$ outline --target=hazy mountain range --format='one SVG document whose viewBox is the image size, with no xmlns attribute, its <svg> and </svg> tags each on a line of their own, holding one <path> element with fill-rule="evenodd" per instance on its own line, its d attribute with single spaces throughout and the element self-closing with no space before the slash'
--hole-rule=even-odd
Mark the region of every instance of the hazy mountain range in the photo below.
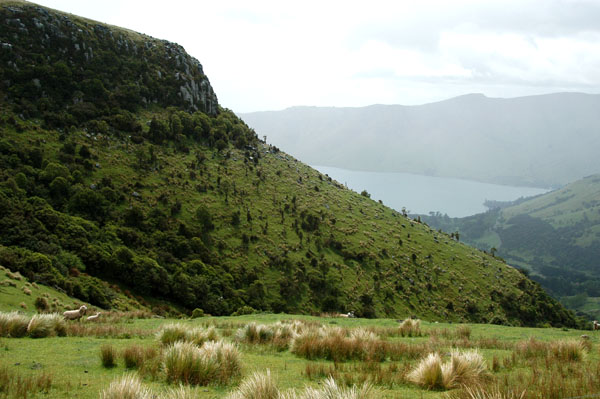
<svg viewBox="0 0 600 399">
<path fill-rule="evenodd" d="M 310 164 L 369 171 L 391 171 L 470 179 L 492 183 L 546 187 L 560 186 L 600 170 L 600 158 L 597 154 L 600 147 L 600 95 L 577 93 L 557 93 L 553 94 L 506 99 L 487 97 L 481 94 L 470 94 L 435 103 L 416 106 L 388 105 L 374 105 L 360 108 L 306 107 L 295 107 L 280 111 L 257 112 L 239 115 L 261 136 L 268 135 L 268 141 Z"/>
</svg>

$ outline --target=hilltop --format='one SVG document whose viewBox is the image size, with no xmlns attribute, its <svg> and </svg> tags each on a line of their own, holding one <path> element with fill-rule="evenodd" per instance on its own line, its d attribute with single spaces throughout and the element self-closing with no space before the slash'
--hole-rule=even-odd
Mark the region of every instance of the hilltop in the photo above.
<svg viewBox="0 0 600 399">
<path fill-rule="evenodd" d="M 521 325 L 575 325 L 575 318 L 536 284 L 511 266 L 461 243 L 345 187 L 264 141 L 232 112 L 220 106 L 200 63 L 175 44 L 23 2 L 1 1 L 0 16 L 6 23 L 0 33 L 0 167 L 0 265 L 21 273 L 34 282 L 60 288 L 73 297 L 103 308 L 120 306 L 115 299 L 122 293 L 159 312 L 200 310 L 217 316 L 258 310 L 294 313 L 349 312 L 365 317 L 414 315 L 430 319 L 461 320 Z M 170 302 L 171 306 L 157 305 L 156 299 Z"/>
<path fill-rule="evenodd" d="M 260 136 L 267 135 L 270 141 L 311 165 L 329 166 L 355 170 L 382 172 L 403 172 L 442 177 L 453 177 L 505 185 L 540 187 L 558 187 L 600 170 L 600 161 L 595 151 L 600 145 L 600 139 L 596 133 L 599 119 L 600 96 L 578 93 L 557 93 L 545 95 L 505 99 L 486 97 L 480 94 L 471 94 L 435 103 L 416 106 L 378 105 L 356 108 L 295 107 L 280 111 L 260 112 L 239 114 Z"/>
<path fill-rule="evenodd" d="M 600 312 L 597 299 L 600 295 L 600 274 L 597 267 L 597 260 L 600 256 L 600 175 L 596 174 L 574 182 L 558 190 L 536 197 L 518 200 L 513 203 L 497 203 L 495 208 L 486 213 L 460 219 L 449 218 L 440 215 L 421 217 L 433 226 L 451 231 L 459 231 L 461 239 L 483 249 L 494 248 L 495 252 L 513 264 L 530 271 L 533 277 L 556 296 L 580 296 L 577 298 L 567 299 L 566 303 L 576 308 L 584 310 L 587 314 L 597 316 Z M 589 301 L 582 297 L 590 297 Z"/>
</svg>

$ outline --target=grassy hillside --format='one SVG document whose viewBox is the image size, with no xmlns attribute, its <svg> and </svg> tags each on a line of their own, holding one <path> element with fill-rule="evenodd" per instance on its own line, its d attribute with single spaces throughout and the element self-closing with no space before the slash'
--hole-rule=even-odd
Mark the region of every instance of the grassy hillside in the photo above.
<svg viewBox="0 0 600 399">
<path fill-rule="evenodd" d="M 159 312 L 166 311 L 152 300 L 164 299 L 188 311 L 197 308 L 215 315 L 250 312 L 254 309 L 296 313 L 349 312 L 365 317 L 415 315 L 426 318 L 531 325 L 575 325 L 573 317 L 523 274 L 494 258 L 462 244 L 347 188 L 264 142 L 229 110 L 213 107 L 212 90 L 199 65 L 177 45 L 22 3 L 3 2 L 0 15 L 8 22 L 0 40 L 8 44 L 0 54 L 2 83 L 7 91 L 0 108 L 0 264 L 27 276 L 32 281 L 62 288 L 68 294 L 99 307 L 113 307 L 120 292 Z M 78 55 L 84 45 L 118 65 L 118 80 L 98 70 L 103 64 Z M 53 86 L 55 76 L 62 76 L 67 85 Z M 138 56 L 122 49 L 138 48 Z M 39 41 L 40 29 L 48 38 Z"/>
<path fill-rule="evenodd" d="M 594 305 L 597 301 L 590 299 L 589 304 L 581 295 L 592 297 L 600 297 L 600 273 L 596 266 L 600 253 L 600 175 L 592 175 L 553 192 L 530 199 L 521 200 L 514 204 L 479 215 L 461 219 L 452 219 L 439 216 L 423 218 L 433 226 L 451 231 L 459 230 L 462 239 L 485 249 L 496 248 L 498 254 L 514 264 L 529 270 L 542 285 L 553 292 L 557 296 L 579 296 L 566 300 L 569 305 L 582 309 L 594 317 L 600 314 L 600 308 Z"/>
</svg>

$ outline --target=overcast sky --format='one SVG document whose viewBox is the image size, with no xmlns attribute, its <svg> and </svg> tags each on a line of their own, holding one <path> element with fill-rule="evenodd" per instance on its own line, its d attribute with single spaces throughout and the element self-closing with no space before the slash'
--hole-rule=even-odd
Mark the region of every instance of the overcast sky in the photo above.
<svg viewBox="0 0 600 399">
<path fill-rule="evenodd" d="M 594 0 L 484 0 L 312 1 L 213 0 L 209 1 L 156 0 L 37 0 L 39 4 L 179 43 L 202 63 L 222 106 L 241 112 L 282 109 L 296 105 L 337 106 L 364 106 L 374 104 L 420 104 L 476 92 L 492 97 L 508 97 L 564 91 L 600 92 L 600 1 Z"/>
</svg>

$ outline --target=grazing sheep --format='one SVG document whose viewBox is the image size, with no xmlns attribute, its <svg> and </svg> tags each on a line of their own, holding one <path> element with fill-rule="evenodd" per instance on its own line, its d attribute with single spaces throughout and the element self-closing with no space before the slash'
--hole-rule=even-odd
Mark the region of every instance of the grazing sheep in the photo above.
<svg viewBox="0 0 600 399">
<path fill-rule="evenodd" d="M 599 321 L 594 320 L 593 323 L 593 328 L 594 332 L 596 330 L 600 330 L 600 323 L 597 322 Z"/>
<path fill-rule="evenodd" d="M 75 320 L 79 319 L 84 315 L 88 308 L 84 305 L 82 305 L 78 310 L 74 310 L 66 311 L 63 314 L 64 318 L 68 320 Z"/>
<path fill-rule="evenodd" d="M 94 315 L 90 315 L 92 316 L 87 317 L 87 321 L 94 321 L 98 319 L 101 313 L 99 312 Z"/>
</svg>

